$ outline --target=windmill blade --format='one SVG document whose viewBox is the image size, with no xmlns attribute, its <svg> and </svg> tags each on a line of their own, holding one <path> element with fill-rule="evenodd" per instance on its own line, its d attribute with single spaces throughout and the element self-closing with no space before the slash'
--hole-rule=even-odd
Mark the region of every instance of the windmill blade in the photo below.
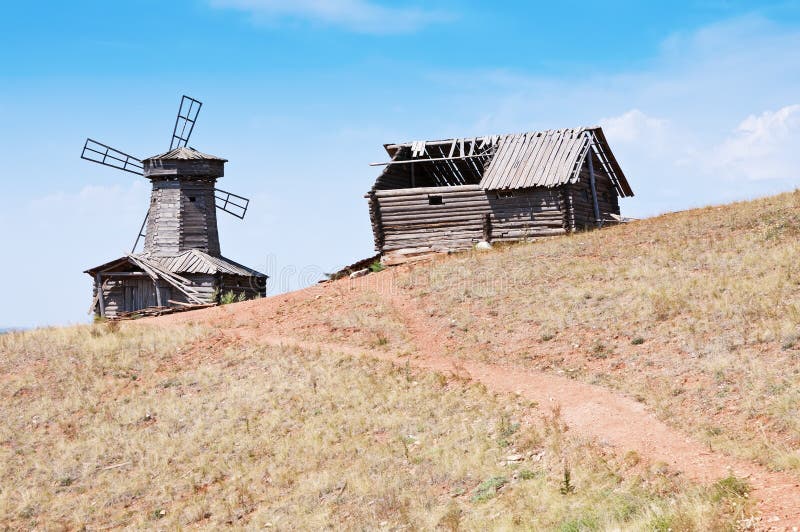
<svg viewBox="0 0 800 532">
<path fill-rule="evenodd" d="M 188 142 L 201 107 L 203 103 L 184 94 L 181 99 L 180 105 L 173 132 L 170 146 L 170 150 L 181 147 L 187 146 Z"/>
<path fill-rule="evenodd" d="M 248 208 L 250 199 L 219 189 L 215 188 L 215 202 L 217 208 L 234 216 L 240 219 L 244 218 Z"/>
<path fill-rule="evenodd" d="M 146 233 L 146 227 L 149 215 L 149 210 L 145 216 L 134 244 L 132 248 L 131 253 L 135 253 L 136 249 L 141 238 L 144 238 Z"/>
<path fill-rule="evenodd" d="M 143 166 L 141 160 L 118 150 L 89 138 L 88 137 L 82 151 L 81 158 L 93 162 L 143 176 Z"/>
</svg>

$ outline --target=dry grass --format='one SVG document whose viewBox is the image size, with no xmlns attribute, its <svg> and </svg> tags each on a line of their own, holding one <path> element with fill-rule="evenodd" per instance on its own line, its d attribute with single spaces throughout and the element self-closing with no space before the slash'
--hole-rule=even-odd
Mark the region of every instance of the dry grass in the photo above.
<svg viewBox="0 0 800 532">
<path fill-rule="evenodd" d="M 409 348 L 408 339 L 402 320 L 390 303 L 386 301 L 374 290 L 356 290 L 347 284 L 331 285 L 334 290 L 319 294 L 313 298 L 295 300 L 289 299 L 276 310 L 276 316 L 269 318 L 270 324 L 280 328 L 282 334 L 292 334 L 298 337 L 324 338 L 328 341 L 348 343 L 359 347 L 374 348 L 382 347 L 403 350 Z M 226 324 L 213 324 L 224 328 Z M 343 306 L 341 301 L 346 301 L 347 305 Z"/>
<path fill-rule="evenodd" d="M 800 470 L 800 378 L 800 191 L 760 200 L 667 215 L 601 231 L 510 246 L 491 253 L 467 253 L 406 274 L 398 288 L 418 298 L 447 333 L 453 350 L 460 355 L 562 372 L 587 381 L 625 390 L 651 405 L 666 420 L 680 423 L 711 444 L 779 469 Z"/>
<path fill-rule="evenodd" d="M 4 421 L 0 428 L 0 515 L 4 526 L 21 529 L 128 527 L 169 529 L 238 527 L 292 529 L 541 529 L 582 530 L 605 529 L 656 530 L 725 529 L 743 516 L 744 490 L 734 480 L 704 489 L 686 485 L 658 464 L 644 464 L 635 454 L 616 458 L 597 445 L 572 439 L 555 412 L 545 412 L 515 399 L 490 395 L 481 386 L 435 374 L 417 374 L 403 367 L 340 355 L 226 343 L 205 329 L 96 325 L 91 327 L 42 330 L 0 337 L 0 407 Z M 518 453 L 524 460 L 510 463 L 505 458 Z"/>
</svg>

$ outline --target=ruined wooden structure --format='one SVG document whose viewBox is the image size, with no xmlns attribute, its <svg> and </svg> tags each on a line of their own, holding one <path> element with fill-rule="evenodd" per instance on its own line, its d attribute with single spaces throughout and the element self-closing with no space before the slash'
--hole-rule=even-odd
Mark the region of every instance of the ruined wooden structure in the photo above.
<svg viewBox="0 0 800 532">
<path fill-rule="evenodd" d="M 376 251 L 381 252 L 383 263 L 390 264 L 433 253 L 467 250 L 479 241 L 495 242 L 531 239 L 598 227 L 621 220 L 618 197 L 631 197 L 633 193 L 601 129 L 594 127 L 514 134 L 384 145 L 391 161 L 374 165 L 386 166 L 367 195 Z"/>
<path fill-rule="evenodd" d="M 152 191 L 148 211 L 132 251 L 124 256 L 86 271 L 94 280 L 92 308 L 98 316 L 113 318 L 151 308 L 150 316 L 164 313 L 171 309 L 201 308 L 217 302 L 228 293 L 238 300 L 265 296 L 267 276 L 221 256 L 216 211 L 220 210 L 243 219 L 250 202 L 246 198 L 216 188 L 216 181 L 224 175 L 225 159 L 202 153 L 186 145 L 201 105 L 199 101 L 183 96 L 169 151 L 143 160 L 87 138 L 82 157 L 88 160 L 144 176 L 151 181 Z M 138 254 L 136 249 L 141 237 L 145 237 L 143 248 Z"/>
</svg>

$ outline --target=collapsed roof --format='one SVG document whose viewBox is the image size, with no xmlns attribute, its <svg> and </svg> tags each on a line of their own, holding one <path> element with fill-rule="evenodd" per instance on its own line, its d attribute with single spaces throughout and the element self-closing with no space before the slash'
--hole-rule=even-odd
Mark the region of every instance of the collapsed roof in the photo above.
<svg viewBox="0 0 800 532">
<path fill-rule="evenodd" d="M 633 196 L 633 192 L 600 127 L 576 128 L 480 137 L 388 144 L 384 146 L 392 161 L 385 163 L 375 163 L 386 167 L 375 183 L 375 190 L 423 187 L 477 185 L 486 190 L 509 190 L 536 187 L 554 187 L 577 182 L 580 178 L 580 171 L 589 149 L 593 151 L 621 197 Z"/>
<path fill-rule="evenodd" d="M 254 278 L 265 283 L 268 276 L 223 257 L 215 257 L 196 249 L 190 249 L 175 255 L 164 257 L 130 253 L 118 259 L 85 271 L 92 276 L 112 275 L 110 272 L 132 275 L 124 272 L 135 272 L 149 276 L 154 281 L 163 281 L 171 285 L 184 294 L 189 301 L 194 304 L 204 304 L 208 302 L 198 291 L 191 280 L 184 278 L 179 274 L 206 274 L 211 275 L 224 274 Z"/>
<path fill-rule="evenodd" d="M 84 273 L 92 275 L 117 268 L 127 263 L 136 268 L 140 267 L 135 261 L 142 261 L 146 264 L 152 263 L 167 272 L 174 274 L 188 273 L 193 274 L 224 274 L 267 278 L 265 274 L 249 268 L 223 257 L 215 257 L 196 249 L 190 249 L 170 256 L 149 256 L 145 254 L 130 254 L 96 267 L 88 269 Z"/>
</svg>

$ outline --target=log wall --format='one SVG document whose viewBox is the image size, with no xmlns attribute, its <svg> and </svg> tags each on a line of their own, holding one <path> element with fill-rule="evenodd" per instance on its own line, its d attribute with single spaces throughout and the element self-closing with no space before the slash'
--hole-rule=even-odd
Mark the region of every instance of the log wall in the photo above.
<svg viewBox="0 0 800 532">
<path fill-rule="evenodd" d="M 214 193 L 214 178 L 207 179 L 175 180 L 162 180 L 154 179 L 148 218 L 144 250 L 155 255 L 167 255 L 176 254 L 185 249 L 196 248 L 213 255 L 220 255 L 220 250 Z"/>
<path fill-rule="evenodd" d="M 156 294 L 156 288 L 151 278 L 147 276 L 139 276 L 141 277 L 104 279 L 103 284 L 104 288 L 103 292 L 106 317 L 112 317 L 121 312 L 128 312 L 158 305 L 158 298 Z M 158 283 L 158 288 L 163 306 L 167 306 L 167 301 L 172 298 L 172 291 L 169 285 L 162 283 Z"/>
<path fill-rule="evenodd" d="M 103 285 L 104 308 L 106 317 L 113 318 L 119 313 L 133 311 L 157 306 L 158 300 L 152 279 L 148 276 L 104 278 Z M 192 283 L 192 288 L 197 291 L 199 297 L 209 303 L 214 303 L 217 293 L 232 291 L 236 294 L 244 293 L 247 299 L 265 296 L 266 284 L 253 277 L 226 275 L 217 276 L 205 274 L 180 274 Z M 162 306 L 170 306 L 170 300 L 188 304 L 196 304 L 181 292 L 163 281 L 157 281 Z M 95 313 L 99 316 L 99 301 L 95 308 Z M 96 283 L 92 292 L 96 295 L 97 289 Z"/>
<path fill-rule="evenodd" d="M 482 190 L 477 184 L 464 186 L 421 188 L 394 190 L 375 190 L 369 196 L 377 249 L 385 253 L 406 248 L 428 248 L 453 251 L 469 249 L 475 243 L 485 239 L 495 242 L 564 234 L 564 199 L 560 190 L 540 188 L 498 192 Z"/>
<path fill-rule="evenodd" d="M 217 280 L 219 292 L 223 294 L 228 292 L 232 292 L 238 296 L 243 293 L 246 299 L 252 299 L 258 297 L 265 297 L 266 293 L 266 279 L 225 274 L 218 276 Z"/>
</svg>

